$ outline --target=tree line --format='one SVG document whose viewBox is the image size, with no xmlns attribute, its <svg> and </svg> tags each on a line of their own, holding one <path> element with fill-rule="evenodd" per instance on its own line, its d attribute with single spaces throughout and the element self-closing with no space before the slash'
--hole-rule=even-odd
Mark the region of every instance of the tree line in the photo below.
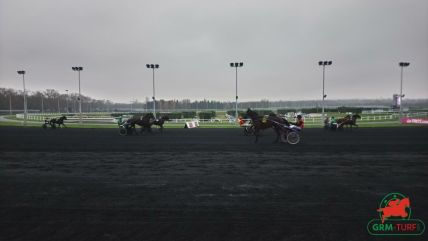
<svg viewBox="0 0 428 241">
<path fill-rule="evenodd" d="M 72 93 L 64 94 L 54 89 L 47 89 L 43 91 L 31 91 L 27 92 L 27 109 L 31 112 L 75 113 L 79 111 L 78 93 Z M 235 101 L 193 100 L 188 99 L 178 100 L 167 100 L 161 99 L 156 101 L 156 108 L 161 112 L 194 111 L 199 112 L 213 110 L 235 110 Z M 112 101 L 104 99 L 95 99 L 81 94 L 83 112 L 147 112 L 153 108 L 153 102 L 147 97 L 144 102 L 134 101 L 127 103 L 116 103 Z M 311 112 L 321 112 L 321 100 L 287 101 L 270 101 L 266 98 L 259 101 L 249 101 L 239 102 L 239 110 L 250 108 L 262 110 L 263 109 L 284 109 L 288 111 L 303 109 L 311 109 Z M 15 113 L 22 112 L 24 103 L 22 90 L 17 90 L 5 88 L 0 88 L 0 110 L 2 113 L 9 112 Z M 326 108 L 353 107 L 390 108 L 392 105 L 392 99 L 369 99 L 363 100 L 359 99 L 349 100 L 326 100 L 324 103 Z M 402 105 L 413 108 L 428 108 L 428 99 L 404 99 Z"/>
<path fill-rule="evenodd" d="M 46 112 L 44 113 L 52 112 L 56 113 L 58 112 L 65 113 L 78 112 L 78 94 L 74 93 L 66 94 L 62 94 L 58 91 L 54 89 L 47 89 L 43 91 L 26 92 L 27 104 L 27 108 L 29 112 Z M 0 88 L 0 110 L 3 112 L 10 112 L 14 113 L 18 112 L 22 112 L 24 104 L 23 91 L 4 88 Z M 113 102 L 106 100 L 97 100 L 81 94 L 82 104 L 82 111 L 86 112 L 99 111 L 104 111 L 108 109 L 108 107 L 114 104 Z"/>
</svg>

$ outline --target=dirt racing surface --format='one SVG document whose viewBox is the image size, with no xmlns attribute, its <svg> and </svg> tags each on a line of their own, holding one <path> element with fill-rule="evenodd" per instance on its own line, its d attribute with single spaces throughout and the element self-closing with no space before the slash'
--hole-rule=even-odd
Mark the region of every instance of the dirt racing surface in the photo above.
<svg viewBox="0 0 428 241">
<path fill-rule="evenodd" d="M 140 136 L 119 136 L 116 129 L 67 129 L 47 130 L 32 128 L 11 128 L 1 127 L 0 134 L 0 240 L 232 240 L 392 240 L 392 237 L 375 237 L 368 234 L 366 227 L 369 220 L 380 217 L 376 210 L 383 197 L 390 192 L 399 192 L 410 197 L 412 217 L 428 222 L 428 127 L 390 128 L 371 128 L 333 132 L 316 129 L 305 129 L 301 134 L 301 142 L 297 145 L 272 142 L 275 138 L 272 130 L 265 131 L 258 144 L 253 143 L 255 137 L 243 135 L 242 129 L 165 129 L 163 135 L 157 132 Z M 394 240 L 427 240 L 426 232 L 423 236 L 407 237 L 393 237 Z"/>
</svg>

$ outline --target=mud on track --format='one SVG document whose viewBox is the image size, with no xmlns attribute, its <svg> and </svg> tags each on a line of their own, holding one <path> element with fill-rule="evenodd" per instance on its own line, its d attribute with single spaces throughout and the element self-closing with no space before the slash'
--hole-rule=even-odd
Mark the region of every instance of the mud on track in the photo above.
<svg viewBox="0 0 428 241">
<path fill-rule="evenodd" d="M 376 208 L 383 196 L 389 192 L 398 191 L 410 196 L 413 217 L 428 221 L 428 172 L 428 128 L 371 128 L 340 132 L 327 132 L 315 129 L 305 129 L 300 145 L 273 144 L 274 136 L 272 131 L 266 131 L 258 144 L 253 144 L 254 138 L 243 136 L 241 129 L 166 129 L 164 134 L 120 137 L 115 129 L 73 129 L 47 130 L 28 128 L 0 128 L 0 189 L 0 240 L 376 240 L 383 239 L 368 236 L 366 229 L 367 221 L 377 217 Z"/>
</svg>

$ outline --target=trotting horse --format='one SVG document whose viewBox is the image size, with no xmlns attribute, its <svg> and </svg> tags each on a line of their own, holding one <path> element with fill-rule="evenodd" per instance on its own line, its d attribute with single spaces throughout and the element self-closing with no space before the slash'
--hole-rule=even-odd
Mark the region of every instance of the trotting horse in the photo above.
<svg viewBox="0 0 428 241">
<path fill-rule="evenodd" d="M 154 113 L 148 113 L 143 116 L 133 120 L 135 121 L 131 122 L 134 126 L 135 129 L 135 124 L 136 124 L 142 127 L 141 128 L 140 133 L 142 133 L 146 131 L 150 133 L 152 132 L 151 129 L 151 127 L 154 123 L 156 119 L 155 118 L 153 114 Z"/>
<path fill-rule="evenodd" d="M 151 127 L 153 124 L 155 120 L 153 113 L 148 113 L 143 116 L 137 117 L 134 116 L 126 121 L 127 128 L 131 129 L 130 130 L 128 133 L 130 134 L 134 133 L 138 135 L 138 134 L 136 130 L 136 125 L 142 126 L 141 127 L 140 133 L 142 133 L 147 130 L 149 132 L 151 132 Z"/>
<path fill-rule="evenodd" d="M 160 127 L 159 131 L 162 133 L 164 128 L 163 126 L 165 122 L 165 121 L 169 121 L 170 120 L 168 116 L 163 116 L 159 119 L 154 120 L 153 124 L 158 126 Z"/>
<path fill-rule="evenodd" d="M 337 120 L 338 126 L 339 129 L 343 129 L 344 126 L 347 126 L 351 128 L 351 130 L 353 126 L 358 127 L 357 123 L 356 125 L 357 119 L 361 119 L 361 116 L 357 114 L 355 114 L 351 116 L 349 115 L 345 116 L 345 118 L 339 119 Z"/>
<path fill-rule="evenodd" d="M 257 143 L 260 135 L 260 130 L 268 129 L 269 128 L 273 128 L 277 136 L 276 137 L 275 143 L 279 142 L 280 134 L 280 130 L 277 125 L 273 124 L 275 123 L 279 123 L 287 125 L 290 125 L 288 121 L 272 113 L 268 117 L 262 116 L 258 116 L 258 114 L 254 111 L 252 111 L 249 107 L 246 113 L 247 113 L 248 117 L 250 117 L 252 124 L 254 128 L 254 134 L 256 138 L 255 143 Z"/>
<path fill-rule="evenodd" d="M 64 115 L 58 118 L 53 118 L 49 120 L 48 124 L 53 128 L 55 128 L 57 124 L 59 129 L 60 127 L 61 129 L 61 124 L 64 127 L 66 127 L 64 123 L 64 120 L 67 120 L 67 117 Z"/>
</svg>

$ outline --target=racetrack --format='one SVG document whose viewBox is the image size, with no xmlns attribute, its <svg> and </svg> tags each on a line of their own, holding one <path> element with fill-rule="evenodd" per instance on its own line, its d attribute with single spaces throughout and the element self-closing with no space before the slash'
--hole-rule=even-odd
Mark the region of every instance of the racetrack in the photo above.
<svg viewBox="0 0 428 241">
<path fill-rule="evenodd" d="M 0 160 L 0 240 L 386 240 L 391 238 L 371 237 L 365 228 L 369 220 L 378 217 L 376 210 L 381 199 L 390 192 L 400 192 L 410 197 L 413 217 L 428 222 L 428 137 L 428 127 L 387 128 L 361 128 L 353 131 L 333 132 L 316 129 L 304 129 L 300 143 L 293 146 L 281 143 L 273 144 L 274 136 L 272 130 L 266 131 L 258 144 L 253 143 L 254 137 L 244 136 L 241 129 L 166 129 L 163 134 L 156 133 L 139 136 L 119 136 L 116 129 L 69 129 L 47 130 L 36 128 L 16 128 L 0 127 Z M 412 237 L 412 240 L 425 240 L 426 233 L 421 237 Z"/>
</svg>

